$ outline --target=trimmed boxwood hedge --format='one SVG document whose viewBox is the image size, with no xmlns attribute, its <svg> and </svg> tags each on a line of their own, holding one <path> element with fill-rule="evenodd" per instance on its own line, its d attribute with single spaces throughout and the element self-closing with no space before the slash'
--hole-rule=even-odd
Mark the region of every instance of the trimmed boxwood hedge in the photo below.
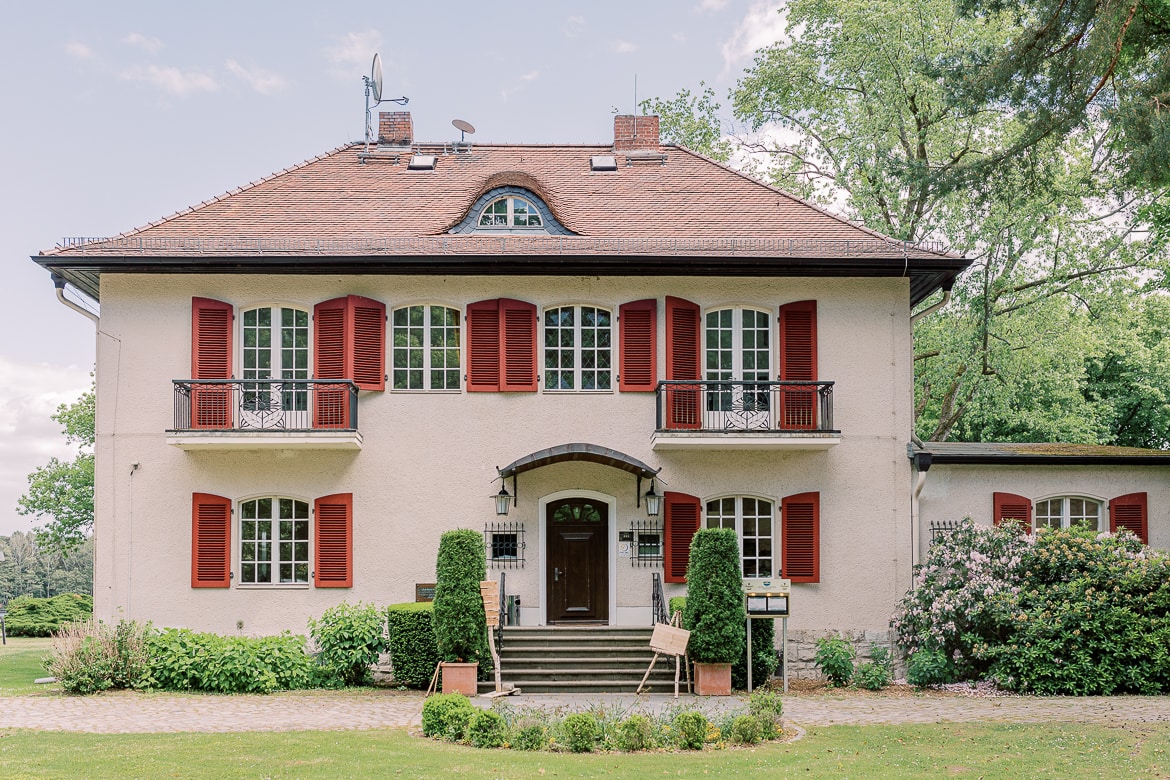
<svg viewBox="0 0 1170 780">
<path fill-rule="evenodd" d="M 440 540 L 436 566 L 436 585 L 433 605 L 435 631 L 440 659 L 446 662 L 478 663 L 480 675 L 491 668 L 492 663 L 487 641 L 486 622 L 479 584 L 486 576 L 484 538 L 481 533 L 468 529 L 458 529 L 443 533 Z"/>
<path fill-rule="evenodd" d="M 702 528 L 692 538 L 687 575 L 688 595 L 683 617 L 684 625 L 691 633 L 688 649 L 692 660 L 698 663 L 734 663 L 745 654 L 745 631 L 746 613 L 739 559 L 739 545 L 736 533 L 730 529 Z"/>
<path fill-rule="evenodd" d="M 439 658 L 433 620 L 433 602 L 409 602 L 387 606 L 386 610 L 391 660 L 395 682 L 417 689 L 424 689 L 428 687 Z"/>
<path fill-rule="evenodd" d="M 7 633 L 12 636 L 41 637 L 48 637 L 67 623 L 85 620 L 91 617 L 93 609 L 92 597 L 88 595 L 69 593 L 47 598 L 38 598 L 26 595 L 12 599 L 8 604 L 5 622 Z"/>
</svg>

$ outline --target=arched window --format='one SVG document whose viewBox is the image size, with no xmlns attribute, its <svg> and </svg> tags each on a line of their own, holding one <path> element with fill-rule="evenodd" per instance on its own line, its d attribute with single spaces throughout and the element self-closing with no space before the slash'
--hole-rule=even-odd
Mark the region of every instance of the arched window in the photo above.
<svg viewBox="0 0 1170 780">
<path fill-rule="evenodd" d="M 774 544 L 776 528 L 774 505 L 770 500 L 741 496 L 719 498 L 708 501 L 706 507 L 706 528 L 727 528 L 735 530 L 741 542 L 742 577 L 772 577 L 778 569 Z"/>
<path fill-rule="evenodd" d="M 539 211 L 534 204 L 521 197 L 513 195 L 507 195 L 494 200 L 481 210 L 478 222 L 478 228 L 527 228 L 542 227 L 543 223 Z"/>
<path fill-rule="evenodd" d="M 392 387 L 396 390 L 458 390 L 460 386 L 460 314 L 458 309 L 436 305 L 414 305 L 395 309 L 392 315 Z"/>
<path fill-rule="evenodd" d="M 612 357 L 612 316 L 609 310 L 591 306 L 563 306 L 544 310 L 544 390 L 559 390 L 608 391 L 612 389 L 613 364 Z"/>
<path fill-rule="evenodd" d="M 1073 528 L 1094 531 L 1108 530 L 1102 502 L 1087 497 L 1065 496 L 1037 501 L 1035 505 L 1034 522 L 1036 528 Z"/>
<path fill-rule="evenodd" d="M 243 501 L 240 505 L 241 584 L 307 584 L 309 580 L 310 516 L 308 502 L 282 497 L 265 497 Z"/>
<path fill-rule="evenodd" d="M 283 383 L 273 380 L 309 380 L 310 374 L 309 312 L 302 309 L 272 306 L 246 309 L 241 314 L 241 352 L 243 388 L 242 407 L 245 420 L 259 427 L 268 427 L 271 422 L 260 419 L 275 415 L 285 416 L 285 427 L 298 427 L 294 422 L 296 413 L 304 413 L 308 408 L 308 385 L 304 383 Z"/>
</svg>

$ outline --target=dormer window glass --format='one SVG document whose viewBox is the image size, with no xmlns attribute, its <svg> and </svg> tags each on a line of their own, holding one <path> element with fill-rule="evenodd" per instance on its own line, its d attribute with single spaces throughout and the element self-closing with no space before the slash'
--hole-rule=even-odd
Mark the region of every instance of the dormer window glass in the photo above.
<svg viewBox="0 0 1170 780">
<path fill-rule="evenodd" d="M 542 227 L 543 225 L 538 209 L 530 202 L 520 197 L 509 195 L 497 199 L 488 204 L 481 213 L 478 223 L 479 228 L 515 228 Z"/>
</svg>

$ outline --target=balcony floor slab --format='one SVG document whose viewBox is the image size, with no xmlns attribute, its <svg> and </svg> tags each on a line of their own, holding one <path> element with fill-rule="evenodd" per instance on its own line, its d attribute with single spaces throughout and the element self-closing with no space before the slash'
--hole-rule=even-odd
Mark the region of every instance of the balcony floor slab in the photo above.
<svg viewBox="0 0 1170 780">
<path fill-rule="evenodd" d="M 183 431 L 167 430 L 167 444 L 188 451 L 288 449 L 327 449 L 360 450 L 364 439 L 360 432 L 351 430 L 337 431 L 277 431 L 271 430 L 251 431 L 229 430 Z"/>
<path fill-rule="evenodd" d="M 837 432 L 783 432 L 767 431 L 735 432 L 693 431 L 656 431 L 652 437 L 652 449 L 656 451 L 683 450 L 758 450 L 803 451 L 826 450 L 841 443 L 841 434 Z"/>
</svg>

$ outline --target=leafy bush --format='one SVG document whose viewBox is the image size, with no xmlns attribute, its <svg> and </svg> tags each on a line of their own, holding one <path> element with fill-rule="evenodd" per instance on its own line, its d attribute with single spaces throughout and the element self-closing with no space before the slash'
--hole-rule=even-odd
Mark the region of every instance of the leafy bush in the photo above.
<svg viewBox="0 0 1170 780">
<path fill-rule="evenodd" d="M 910 654 L 907 665 L 907 682 L 917 687 L 925 687 L 950 683 L 956 680 L 952 664 L 938 647 L 921 646 Z"/>
<path fill-rule="evenodd" d="M 433 604 L 429 602 L 410 602 L 387 606 L 386 615 L 389 638 L 389 648 L 394 678 L 397 683 L 418 689 L 424 689 L 428 687 L 439 659 L 433 619 Z"/>
<path fill-rule="evenodd" d="M 775 646 L 775 627 L 774 620 L 754 620 L 752 624 L 752 653 L 753 657 L 752 678 L 753 688 L 758 688 L 768 682 L 780 664 L 780 657 Z M 746 659 L 741 655 L 732 665 L 732 686 L 736 689 L 747 690 Z M 669 609 L 672 615 L 677 611 L 685 613 L 687 597 L 672 597 L 669 601 Z"/>
<path fill-rule="evenodd" d="M 426 699 L 423 705 L 421 715 L 423 734 L 426 736 L 451 739 L 456 734 L 454 741 L 461 740 L 471 718 L 475 716 L 477 710 L 470 702 L 468 698 L 460 694 L 437 694 Z"/>
<path fill-rule="evenodd" d="M 445 662 L 479 663 L 481 673 L 490 667 L 490 652 L 487 645 L 486 622 L 479 588 L 486 572 L 484 541 L 482 534 L 473 530 L 461 529 L 442 534 L 436 564 L 436 584 L 433 604 L 434 626 L 439 656 Z"/>
<path fill-rule="evenodd" d="M 316 665 L 306 651 L 304 637 L 288 634 L 256 638 L 228 636 L 206 633 L 196 633 L 186 629 L 168 629 L 147 639 L 147 649 L 150 659 L 149 686 L 167 690 L 186 690 L 225 693 L 267 693 L 277 690 L 308 688 L 318 686 L 320 679 Z"/>
<path fill-rule="evenodd" d="M 634 714 L 621 721 L 617 726 L 615 732 L 615 742 L 618 749 L 629 752 L 644 750 L 654 746 L 655 728 L 650 719 L 644 715 Z"/>
<path fill-rule="evenodd" d="M 874 691 L 881 690 L 889 684 L 892 674 L 889 650 L 881 645 L 871 645 L 870 654 L 871 658 L 869 662 L 860 665 L 854 675 L 854 681 L 859 687 Z"/>
<path fill-rule="evenodd" d="M 316 656 L 318 664 L 343 685 L 353 686 L 367 684 L 370 678 L 370 667 L 377 662 L 380 654 L 387 646 L 383 633 L 383 615 L 372 605 L 342 603 L 326 609 L 320 620 L 309 618 L 310 632 L 317 650 Z"/>
<path fill-rule="evenodd" d="M 145 687 L 149 674 L 149 658 L 147 648 L 147 638 L 152 629 L 149 625 L 125 620 L 113 625 L 91 620 L 67 623 L 54 636 L 52 652 L 43 665 L 51 675 L 55 676 L 68 693 L 87 694 L 110 689 L 133 689 Z"/>
<path fill-rule="evenodd" d="M 691 710 L 687 710 L 676 715 L 672 724 L 675 735 L 676 743 L 679 748 L 686 750 L 701 750 L 707 735 L 708 720 L 702 712 Z"/>
<path fill-rule="evenodd" d="M 814 658 L 814 662 L 818 668 L 828 679 L 831 685 L 842 687 L 848 685 L 854 673 L 853 661 L 855 656 L 855 651 L 851 643 L 839 636 L 837 637 L 823 637 L 817 641 L 817 647 Z"/>
<path fill-rule="evenodd" d="M 92 614 L 92 597 L 88 595 L 70 593 L 47 598 L 38 598 L 26 595 L 15 598 L 8 602 L 5 623 L 7 634 L 11 636 L 40 637 L 49 637 L 69 623 L 88 620 Z"/>
<path fill-rule="evenodd" d="M 512 748 L 524 751 L 535 751 L 544 749 L 548 744 L 548 727 L 541 722 L 520 722 L 513 728 L 509 742 Z"/>
<path fill-rule="evenodd" d="M 769 688 L 754 690 L 749 697 L 749 713 L 757 718 L 761 728 L 761 738 L 768 740 L 775 739 L 780 736 L 782 729 L 783 700 L 780 693 Z"/>
<path fill-rule="evenodd" d="M 498 748 L 504 745 L 506 738 L 507 728 L 503 717 L 497 713 L 488 710 L 484 710 L 477 713 L 472 719 L 468 728 L 467 737 L 470 743 L 476 748 Z"/>
<path fill-rule="evenodd" d="M 601 729 L 596 718 L 590 713 L 581 712 L 568 715 L 561 724 L 560 730 L 563 742 L 570 751 L 577 753 L 591 752 L 596 745 L 601 735 Z"/>
<path fill-rule="evenodd" d="M 750 745 L 760 741 L 762 728 L 760 722 L 754 715 L 742 715 L 735 718 L 730 727 L 729 735 L 732 742 L 737 744 Z"/>
<path fill-rule="evenodd" d="M 739 546 L 735 532 L 730 529 L 699 529 L 692 538 L 687 576 L 688 593 L 684 615 L 684 625 L 691 633 L 688 649 L 692 660 L 701 663 L 733 663 L 745 654 L 745 626 L 746 616 L 739 560 Z"/>
<path fill-rule="evenodd" d="M 671 617 L 677 612 L 681 612 L 685 614 L 685 610 L 687 598 L 684 596 L 677 596 L 669 598 L 668 602 L 668 611 Z"/>
</svg>

